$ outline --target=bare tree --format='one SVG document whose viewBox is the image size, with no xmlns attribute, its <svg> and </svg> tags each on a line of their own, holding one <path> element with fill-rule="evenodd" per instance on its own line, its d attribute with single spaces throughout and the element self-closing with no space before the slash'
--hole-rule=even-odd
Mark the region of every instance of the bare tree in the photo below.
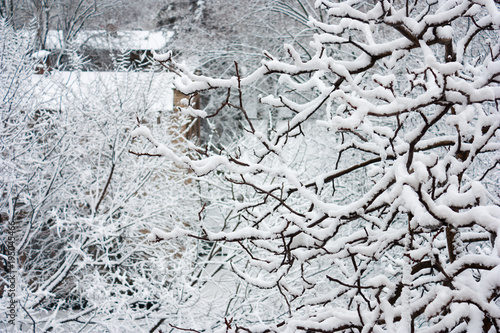
<svg viewBox="0 0 500 333">
<path fill-rule="evenodd" d="M 239 331 L 368 332 L 384 331 L 401 332 L 500 331 L 499 283 L 500 263 L 500 244 L 497 236 L 500 226 L 498 151 L 499 147 L 499 7 L 494 1 L 345 1 L 340 3 L 323 0 L 315 3 L 325 13 L 322 19 L 311 19 L 308 25 L 318 31 L 310 42 L 315 54 L 308 55 L 299 46 L 284 45 L 288 57 L 284 59 L 266 51 L 261 67 L 246 76 L 241 73 L 242 64 L 234 63 L 234 76 L 224 79 L 196 75 L 184 64 L 173 60 L 171 52 L 156 58 L 179 74 L 175 87 L 187 94 L 220 89 L 226 93 L 226 100 L 220 107 L 197 112 L 187 107 L 185 112 L 194 116 L 214 117 L 227 108 L 239 112 L 247 138 L 236 146 L 214 151 L 198 151 L 198 155 L 180 155 L 148 136 L 157 152 L 205 177 L 219 177 L 233 195 L 211 204 L 226 208 L 226 218 L 217 225 L 201 223 L 202 234 L 178 227 L 170 232 L 154 229 L 154 237 L 166 240 L 186 236 L 240 248 L 242 255 L 228 261 L 228 265 L 247 288 L 239 288 L 228 302 L 225 320 L 220 322 L 222 329 Z M 273 94 L 259 98 L 262 105 L 274 108 L 288 117 L 267 133 L 250 116 L 242 95 L 245 87 L 267 76 L 278 76 L 280 85 Z"/>
</svg>

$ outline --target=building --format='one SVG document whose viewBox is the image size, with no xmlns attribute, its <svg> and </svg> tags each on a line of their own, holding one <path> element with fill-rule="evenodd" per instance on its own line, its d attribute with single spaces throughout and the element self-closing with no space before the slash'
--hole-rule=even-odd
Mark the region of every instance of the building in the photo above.
<svg viewBox="0 0 500 333">
<path fill-rule="evenodd" d="M 135 69 L 147 69 L 151 66 L 152 50 L 160 50 L 165 49 L 173 35 L 172 31 L 165 32 L 161 31 L 143 31 L 139 30 L 127 31 L 119 31 L 115 29 L 111 25 L 105 30 L 85 30 L 81 31 L 73 38 L 69 41 L 65 41 L 63 30 L 51 30 L 48 32 L 45 45 L 50 54 L 46 59 L 46 63 L 48 67 L 52 66 L 60 69 L 71 67 L 76 54 L 83 63 L 82 70 L 93 70 L 104 71 L 115 70 L 119 64 L 122 68 Z"/>
</svg>

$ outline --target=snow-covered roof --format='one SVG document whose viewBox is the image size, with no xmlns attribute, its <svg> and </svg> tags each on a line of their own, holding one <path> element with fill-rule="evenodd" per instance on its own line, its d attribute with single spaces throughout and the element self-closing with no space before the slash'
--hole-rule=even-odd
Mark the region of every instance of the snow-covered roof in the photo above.
<svg viewBox="0 0 500 333">
<path fill-rule="evenodd" d="M 128 112 L 159 111 L 171 111 L 173 107 L 172 73 L 146 72 L 88 72 L 54 71 L 47 75 L 32 75 L 33 96 L 39 96 L 37 108 L 43 109 L 62 110 L 90 107 L 97 107 L 107 105 L 114 108 L 119 104 L 120 109 Z"/>
<path fill-rule="evenodd" d="M 46 50 L 40 50 L 42 51 L 35 52 L 31 54 L 32 58 L 38 60 L 45 59 L 49 54 L 50 56 L 50 52 Z"/>
<path fill-rule="evenodd" d="M 79 47 L 84 46 L 95 49 L 114 50 L 158 50 L 165 47 L 174 34 L 172 31 L 163 32 L 161 31 L 120 31 L 109 32 L 105 30 L 85 30 L 78 33 L 72 42 L 74 46 Z M 50 50 L 62 49 L 64 39 L 62 30 L 50 30 L 47 35 L 46 44 L 46 48 Z"/>
</svg>

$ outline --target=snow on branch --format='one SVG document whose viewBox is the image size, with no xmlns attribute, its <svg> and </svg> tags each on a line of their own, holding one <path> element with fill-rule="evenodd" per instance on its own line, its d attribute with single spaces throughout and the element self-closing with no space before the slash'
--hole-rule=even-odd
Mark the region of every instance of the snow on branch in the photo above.
<svg viewBox="0 0 500 333">
<path fill-rule="evenodd" d="M 269 330 L 314 332 L 339 331 L 450 331 L 455 330 L 500 331 L 499 289 L 494 280 L 498 273 L 500 250 L 500 209 L 498 205 L 498 155 L 500 122 L 499 7 L 493 0 L 480 1 L 398 2 L 343 1 L 339 3 L 324 0 L 315 2 L 324 15 L 308 22 L 316 32 L 306 52 L 292 45 L 284 45 L 283 59 L 266 51 L 260 66 L 247 76 L 242 76 L 236 63 L 234 76 L 226 78 L 212 78 L 192 73 L 187 66 L 169 55 L 157 59 L 177 74 L 176 87 L 186 93 L 204 93 L 218 89 L 228 93 L 225 102 L 206 113 L 217 118 L 224 108 L 232 107 L 240 113 L 241 125 L 246 131 L 237 144 L 194 157 L 174 155 L 142 129 L 135 130 L 155 145 L 159 154 L 189 166 L 195 173 L 230 189 L 226 197 L 206 207 L 218 207 L 227 218 L 208 227 L 202 223 L 203 239 L 238 246 L 243 256 L 230 261 L 232 269 L 240 279 L 257 288 L 275 291 L 271 304 L 282 310 L 284 320 Z M 244 92 L 247 85 L 267 77 L 276 79 L 277 87 L 267 95 L 259 96 L 259 106 L 283 115 L 277 122 L 249 119 Z M 158 238 L 197 236 L 187 232 L 175 230 Z M 242 318 L 247 314 L 239 309 L 249 305 L 240 299 L 241 308 L 231 303 L 231 309 Z M 274 320 L 261 314 L 268 324 Z"/>
</svg>

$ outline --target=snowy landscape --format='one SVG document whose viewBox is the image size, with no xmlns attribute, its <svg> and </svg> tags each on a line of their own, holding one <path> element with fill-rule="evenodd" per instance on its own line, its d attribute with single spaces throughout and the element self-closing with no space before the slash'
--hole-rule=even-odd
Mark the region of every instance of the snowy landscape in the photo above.
<svg viewBox="0 0 500 333">
<path fill-rule="evenodd" d="M 0 225 L 0 332 L 276 332 L 420 332 L 500 332 L 500 1 L 494 0 L 121 0 L 5 0 L 0 2 Z"/>
</svg>

